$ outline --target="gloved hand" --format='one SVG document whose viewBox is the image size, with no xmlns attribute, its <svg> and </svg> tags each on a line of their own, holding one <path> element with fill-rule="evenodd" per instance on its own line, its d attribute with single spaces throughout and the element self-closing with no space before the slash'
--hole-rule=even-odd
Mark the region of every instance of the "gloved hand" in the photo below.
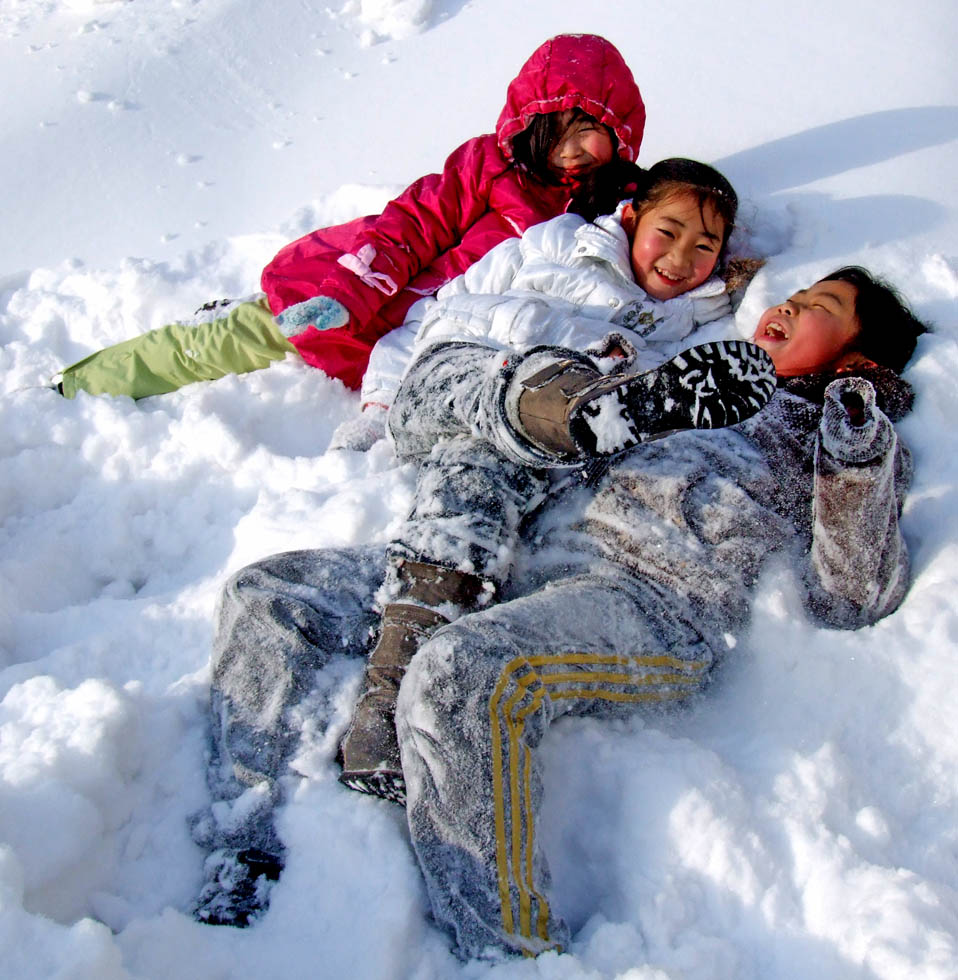
<svg viewBox="0 0 958 980">
<path fill-rule="evenodd" d="M 363 452 L 367 451 L 378 441 L 384 437 L 388 407 L 377 403 L 371 403 L 364 406 L 359 416 L 347 419 L 336 428 L 330 442 L 329 449 L 334 450 L 342 449 Z"/>
<path fill-rule="evenodd" d="M 693 321 L 697 327 L 730 314 L 732 310 L 730 297 L 721 279 L 714 276 L 685 295 L 691 300 Z"/>
<path fill-rule="evenodd" d="M 631 344 L 622 334 L 612 331 L 586 348 L 585 353 L 595 361 L 610 359 L 617 361 L 634 361 L 636 353 L 635 344 Z"/>
<path fill-rule="evenodd" d="M 318 296 L 288 307 L 275 318 L 284 336 L 291 337 L 303 332 L 308 326 L 314 326 L 318 331 L 345 326 L 349 320 L 349 312 L 342 304 L 335 300 L 324 296 Z"/>
<path fill-rule="evenodd" d="M 835 459 L 851 463 L 862 463 L 879 457 L 888 449 L 893 431 L 891 424 L 875 403 L 875 390 L 870 382 L 860 377 L 851 376 L 832 381 L 826 389 L 820 431 L 821 446 Z"/>
</svg>

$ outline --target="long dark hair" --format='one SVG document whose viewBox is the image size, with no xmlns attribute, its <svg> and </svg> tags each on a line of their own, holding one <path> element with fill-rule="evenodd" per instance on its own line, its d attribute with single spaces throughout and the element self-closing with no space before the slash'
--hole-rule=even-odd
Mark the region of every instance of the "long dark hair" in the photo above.
<svg viewBox="0 0 958 980">
<path fill-rule="evenodd" d="M 842 281 L 850 284 L 856 288 L 855 312 L 860 325 L 860 331 L 854 349 L 873 362 L 899 373 L 904 369 L 914 352 L 919 336 L 928 331 L 928 327 L 917 318 L 901 295 L 893 286 L 859 266 L 848 266 L 839 269 L 824 277 L 821 281 Z"/>
<path fill-rule="evenodd" d="M 600 215 L 614 213 L 620 202 L 633 194 L 638 183 L 643 180 L 647 171 L 635 164 L 617 157 L 609 163 L 597 168 L 584 176 L 573 193 L 571 202 L 567 210 L 583 217 L 590 222 Z"/>
</svg>

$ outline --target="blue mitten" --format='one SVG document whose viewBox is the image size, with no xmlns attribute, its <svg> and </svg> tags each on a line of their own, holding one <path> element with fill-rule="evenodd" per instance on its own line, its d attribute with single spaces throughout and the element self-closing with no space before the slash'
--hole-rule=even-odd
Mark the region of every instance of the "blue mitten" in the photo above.
<svg viewBox="0 0 958 980">
<path fill-rule="evenodd" d="M 288 307 L 275 318 L 284 336 L 289 337 L 303 332 L 309 325 L 320 331 L 345 326 L 349 321 L 349 312 L 342 304 L 335 300 L 324 296 L 318 296 Z"/>
</svg>

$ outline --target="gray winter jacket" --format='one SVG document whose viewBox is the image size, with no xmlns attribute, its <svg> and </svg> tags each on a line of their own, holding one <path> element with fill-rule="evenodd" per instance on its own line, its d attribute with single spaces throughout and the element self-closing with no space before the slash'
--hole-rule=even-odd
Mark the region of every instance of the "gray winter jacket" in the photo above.
<svg viewBox="0 0 958 980">
<path fill-rule="evenodd" d="M 565 491 L 542 510 L 528 533 L 513 576 L 523 590 L 579 572 L 638 577 L 660 590 L 670 606 L 678 599 L 683 619 L 714 636 L 745 625 L 749 595 L 768 556 L 788 550 L 801 564 L 805 603 L 814 617 L 832 627 L 853 628 L 875 622 L 897 608 L 908 588 L 908 557 L 899 526 L 900 507 L 911 476 L 910 456 L 880 404 L 909 405 L 908 385 L 889 372 L 879 371 L 869 381 L 845 376 L 811 386 L 806 378 L 783 384 L 763 411 L 732 429 L 682 432 L 639 446 L 615 462 L 596 486 Z M 389 422 L 399 452 L 411 456 L 426 453 L 440 438 L 466 432 L 495 444 L 504 457 L 530 462 L 514 452 L 516 439 L 495 396 L 502 357 L 478 345 L 439 344 L 421 356 L 406 375 Z M 866 405 L 866 422 L 858 428 L 850 426 L 840 402 L 843 391 L 857 391 Z"/>
</svg>

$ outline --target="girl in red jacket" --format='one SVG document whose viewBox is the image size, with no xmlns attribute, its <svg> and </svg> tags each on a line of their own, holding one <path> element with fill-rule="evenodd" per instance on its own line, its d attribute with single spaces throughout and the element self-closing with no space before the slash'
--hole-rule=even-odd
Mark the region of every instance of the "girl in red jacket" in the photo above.
<svg viewBox="0 0 958 980">
<path fill-rule="evenodd" d="M 461 273 L 498 243 L 567 210 L 584 182 L 596 180 L 601 167 L 616 171 L 618 160 L 635 161 L 646 122 L 644 104 L 631 72 L 613 44 L 595 35 L 558 35 L 537 48 L 511 83 L 494 133 L 470 139 L 450 155 L 441 174 L 423 176 L 387 205 L 382 213 L 314 232 L 284 247 L 262 273 L 263 296 L 236 303 L 208 304 L 201 322 L 171 324 L 94 354 L 66 369 L 57 380 L 62 393 L 71 398 L 78 390 L 143 397 L 177 389 L 187 383 L 258 369 L 296 349 L 303 359 L 353 388 L 359 387 L 374 341 L 402 323 L 409 306 Z"/>
</svg>

